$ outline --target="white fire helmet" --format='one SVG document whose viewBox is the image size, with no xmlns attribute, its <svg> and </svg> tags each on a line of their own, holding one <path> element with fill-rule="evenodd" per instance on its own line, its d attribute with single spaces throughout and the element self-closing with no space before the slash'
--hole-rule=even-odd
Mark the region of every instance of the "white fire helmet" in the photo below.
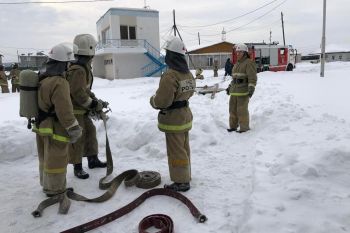
<svg viewBox="0 0 350 233">
<path fill-rule="evenodd" d="M 248 48 L 247 45 L 246 45 L 242 43 L 238 43 L 240 44 L 236 44 L 235 47 L 236 51 L 241 51 L 248 52 Z"/>
<path fill-rule="evenodd" d="M 56 45 L 49 51 L 48 56 L 49 58 L 57 61 L 66 62 L 75 60 L 74 55 L 73 47 L 72 44 L 66 43 L 61 43 L 57 45 Z"/>
<path fill-rule="evenodd" d="M 79 34 L 74 38 L 74 42 L 73 42 L 78 48 L 78 50 L 74 53 L 78 55 L 93 56 L 95 55 L 95 50 L 97 43 L 95 39 L 92 35 L 88 34 Z"/>
<path fill-rule="evenodd" d="M 166 41 L 164 47 L 165 50 L 167 50 L 178 53 L 184 55 L 187 51 L 187 50 L 184 43 L 183 42 L 180 38 L 172 36 L 170 36 Z"/>
</svg>

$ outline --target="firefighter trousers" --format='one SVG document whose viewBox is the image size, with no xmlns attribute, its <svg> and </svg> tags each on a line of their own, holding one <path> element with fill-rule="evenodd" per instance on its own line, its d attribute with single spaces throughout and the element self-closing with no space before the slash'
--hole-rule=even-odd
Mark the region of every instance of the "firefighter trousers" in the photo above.
<svg viewBox="0 0 350 233">
<path fill-rule="evenodd" d="M 7 85 L 1 85 L 2 93 L 9 93 L 9 90 Z"/>
<path fill-rule="evenodd" d="M 40 183 L 43 188 L 44 193 L 49 194 L 56 194 L 64 192 L 66 188 L 66 172 L 68 161 L 68 143 L 58 141 L 53 139 L 49 136 L 41 136 L 37 134 L 36 136 L 37 148 L 38 151 L 39 165 Z"/>
<path fill-rule="evenodd" d="M 84 114 L 85 115 L 75 115 L 76 118 L 79 124 L 83 129 L 81 138 L 79 138 L 77 142 L 69 145 L 69 163 L 72 164 L 77 164 L 82 163 L 82 157 L 85 156 L 87 157 L 90 156 L 98 155 L 98 143 L 96 135 L 96 128 L 88 115 Z"/>
<path fill-rule="evenodd" d="M 12 84 L 12 93 L 13 93 L 17 92 L 15 91 L 20 92 L 20 88 L 18 87 L 21 85 L 17 84 Z"/>
<path fill-rule="evenodd" d="M 188 131 L 183 133 L 165 133 L 167 150 L 168 162 L 170 177 L 173 182 L 181 183 L 185 183 L 190 182 L 191 178 L 191 161 L 190 156 L 189 135 Z"/>
<path fill-rule="evenodd" d="M 229 124 L 231 129 L 237 129 L 239 125 L 241 131 L 246 131 L 250 129 L 249 126 L 249 112 L 248 110 L 249 96 L 232 96 L 230 97 L 229 106 L 229 111 L 230 115 L 229 118 Z"/>
</svg>

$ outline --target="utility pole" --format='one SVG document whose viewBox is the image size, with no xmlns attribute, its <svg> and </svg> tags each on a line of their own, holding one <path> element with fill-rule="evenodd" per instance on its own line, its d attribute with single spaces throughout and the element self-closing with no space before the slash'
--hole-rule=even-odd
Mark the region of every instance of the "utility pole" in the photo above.
<svg viewBox="0 0 350 233">
<path fill-rule="evenodd" d="M 200 33 L 198 31 L 198 40 L 200 46 Z"/>
<path fill-rule="evenodd" d="M 176 24 L 175 15 L 175 11 L 173 8 L 173 23 L 174 35 L 176 38 L 176 30 L 177 32 Z"/>
<path fill-rule="evenodd" d="M 325 59 L 325 46 L 326 38 L 325 34 L 326 28 L 326 0 L 323 0 L 323 22 L 322 39 L 321 57 L 321 66 L 320 77 L 324 77 Z"/>
<path fill-rule="evenodd" d="M 283 12 L 281 12 L 281 16 L 282 26 L 283 37 L 284 47 L 286 45 L 285 40 L 285 36 L 284 25 Z"/>
<path fill-rule="evenodd" d="M 272 37 L 272 32 L 270 28 L 270 30 L 269 45 L 269 65 L 271 61 L 271 47 L 270 49 L 271 45 Z"/>
<path fill-rule="evenodd" d="M 173 24 L 174 22 L 173 27 L 175 37 L 178 33 L 180 39 L 182 40 L 180 41 L 183 41 L 182 37 L 176 25 L 175 15 L 175 11 L 173 8 Z M 197 68 L 193 62 L 191 57 L 189 53 L 188 55 L 188 58 L 190 62 L 194 68 L 194 69 L 198 69 Z M 199 37 L 199 32 L 198 35 Z M 199 42 L 200 44 L 200 41 Z"/>
</svg>

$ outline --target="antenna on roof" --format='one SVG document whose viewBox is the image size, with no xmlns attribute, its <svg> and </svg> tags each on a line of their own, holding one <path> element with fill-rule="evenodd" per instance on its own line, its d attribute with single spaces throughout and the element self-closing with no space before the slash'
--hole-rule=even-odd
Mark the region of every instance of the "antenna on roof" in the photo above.
<svg viewBox="0 0 350 233">
<path fill-rule="evenodd" d="M 144 0 L 144 9 L 150 9 L 150 6 L 148 6 L 146 0 Z"/>
</svg>

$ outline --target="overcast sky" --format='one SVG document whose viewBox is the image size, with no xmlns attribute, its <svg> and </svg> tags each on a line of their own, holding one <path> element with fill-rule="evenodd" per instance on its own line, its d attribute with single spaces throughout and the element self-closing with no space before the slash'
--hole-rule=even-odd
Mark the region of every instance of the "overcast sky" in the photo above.
<svg viewBox="0 0 350 233">
<path fill-rule="evenodd" d="M 286 43 L 292 45 L 300 51 L 306 53 L 319 49 L 321 40 L 323 0 L 276 0 L 269 5 L 243 17 L 233 20 L 229 20 L 244 14 L 248 13 L 273 1 L 270 0 L 161 0 L 147 0 L 147 5 L 160 12 L 160 38 L 166 38 L 172 25 L 172 9 L 176 10 L 177 24 L 187 47 L 192 48 L 198 44 L 197 33 L 201 34 L 201 45 L 221 42 L 221 33 L 224 27 L 227 32 L 226 40 L 233 43 L 240 42 L 269 42 L 271 28 L 272 34 L 272 41 L 283 43 L 280 15 L 282 10 L 284 15 Z M 55 4 L 0 5 L 0 54 L 4 55 L 3 61 L 17 61 L 17 54 L 41 51 L 45 51 L 58 43 L 67 41 L 71 42 L 76 34 L 89 33 L 96 37 L 96 22 L 110 7 L 121 7 L 142 8 L 145 0 L 116 0 L 111 2 Z M 350 49 L 350 0 L 327 0 L 327 44 L 336 44 Z M 0 0 L 0 3 L 22 1 L 20 0 Z M 216 24 L 216 23 L 228 20 L 228 22 Z M 205 26 L 205 25 L 217 24 L 213 26 Z"/>
</svg>

